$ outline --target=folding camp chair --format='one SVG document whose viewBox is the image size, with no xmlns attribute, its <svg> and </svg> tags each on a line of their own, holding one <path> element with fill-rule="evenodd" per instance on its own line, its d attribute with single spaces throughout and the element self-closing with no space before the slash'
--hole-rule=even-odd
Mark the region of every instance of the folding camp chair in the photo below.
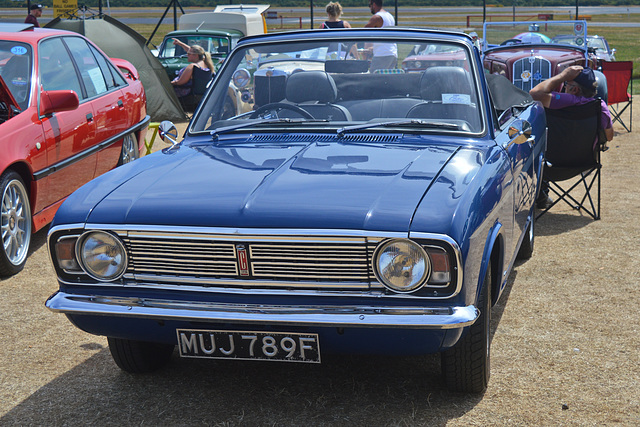
<svg viewBox="0 0 640 427">
<path fill-rule="evenodd" d="M 547 137 L 546 161 L 543 173 L 543 180 L 552 196 L 556 196 L 552 203 L 538 214 L 537 219 L 562 200 L 575 209 L 584 212 L 596 220 L 600 218 L 600 193 L 601 171 L 600 153 L 605 148 L 606 138 L 600 124 L 601 102 L 599 98 L 585 104 L 559 109 L 546 109 L 547 123 L 548 132 Z M 575 178 L 567 184 L 563 182 Z"/>
<path fill-rule="evenodd" d="M 610 107 L 613 122 L 618 121 L 628 132 L 632 132 L 632 77 L 633 61 L 623 61 L 611 62 L 603 61 L 601 65 L 603 74 L 606 76 L 608 91 L 608 98 L 607 103 Z M 622 114 L 629 108 L 628 122 L 628 126 L 622 118 Z"/>
<path fill-rule="evenodd" d="M 182 106 L 185 112 L 194 112 L 206 91 L 212 79 L 212 75 L 210 71 L 203 70 L 197 67 L 193 67 L 192 76 L 192 88 L 190 93 L 186 96 L 179 98 Z"/>
</svg>

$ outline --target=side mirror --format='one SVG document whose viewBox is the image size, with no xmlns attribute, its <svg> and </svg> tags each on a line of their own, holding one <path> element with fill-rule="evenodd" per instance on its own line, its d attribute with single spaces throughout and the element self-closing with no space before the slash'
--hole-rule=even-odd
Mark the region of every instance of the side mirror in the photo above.
<svg viewBox="0 0 640 427">
<path fill-rule="evenodd" d="M 158 128 L 158 134 L 162 141 L 165 141 L 165 138 L 169 140 L 172 144 L 172 148 L 178 145 L 177 139 L 178 137 L 178 131 L 175 125 L 170 121 L 166 120 L 161 122 Z"/>
<path fill-rule="evenodd" d="M 42 91 L 40 97 L 40 105 L 39 112 L 40 116 L 45 116 L 50 115 L 56 112 L 69 111 L 77 109 L 79 105 L 79 100 L 77 94 L 71 90 L 56 90 L 54 91 Z"/>
</svg>

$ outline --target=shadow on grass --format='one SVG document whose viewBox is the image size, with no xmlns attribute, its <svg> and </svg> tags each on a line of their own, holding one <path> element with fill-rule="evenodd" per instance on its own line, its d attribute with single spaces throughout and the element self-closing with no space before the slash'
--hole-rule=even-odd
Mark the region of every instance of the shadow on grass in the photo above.
<svg viewBox="0 0 640 427">
<path fill-rule="evenodd" d="M 553 211 L 549 211 L 542 216 L 536 223 L 535 234 L 538 236 L 551 236 L 558 235 L 580 229 L 594 222 L 594 219 L 586 215 L 579 213 L 554 213 Z"/>
<path fill-rule="evenodd" d="M 110 425 L 279 425 L 420 425 L 441 426 L 469 411 L 481 401 L 482 395 L 471 396 L 446 392 L 441 382 L 438 354 L 425 357 L 325 357 L 322 365 L 310 365 L 263 362 L 221 361 L 181 359 L 175 354 L 169 366 L 151 375 L 132 375 L 120 371 L 111 359 L 108 349 L 103 348 L 90 358 L 42 387 L 0 419 L 0 424 L 41 425 L 83 425 L 87 424 Z"/>
<path fill-rule="evenodd" d="M 44 245 L 46 244 L 47 236 L 49 229 L 49 224 L 32 235 L 30 244 L 28 252 L 28 256 L 30 256 Z"/>
</svg>

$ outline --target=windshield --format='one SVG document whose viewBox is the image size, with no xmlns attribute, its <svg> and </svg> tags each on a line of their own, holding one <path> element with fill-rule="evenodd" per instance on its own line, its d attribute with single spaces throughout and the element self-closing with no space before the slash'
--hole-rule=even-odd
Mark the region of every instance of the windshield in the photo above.
<svg viewBox="0 0 640 427">
<path fill-rule="evenodd" d="M 483 39 L 483 50 L 501 46 L 514 46 L 532 44 L 563 44 L 581 47 L 586 50 L 587 30 L 587 26 L 586 21 L 542 21 L 538 22 L 487 22 L 484 24 Z"/>
<path fill-rule="evenodd" d="M 588 37 L 588 46 L 597 50 L 608 51 L 608 49 L 605 43 L 604 39 L 598 38 Z"/>
<path fill-rule="evenodd" d="M 32 76 L 32 50 L 30 45 L 13 41 L 0 40 L 0 73 L 5 83 L 22 110 L 28 106 Z"/>
<path fill-rule="evenodd" d="M 184 46 L 200 45 L 205 51 L 210 53 L 213 56 L 223 56 L 228 54 L 229 50 L 229 43 L 227 38 L 219 37 L 196 35 L 179 35 L 181 36 L 168 37 L 164 40 L 160 49 L 159 58 L 187 58 L 187 53 Z M 181 43 L 173 43 L 176 39 Z"/>
<path fill-rule="evenodd" d="M 452 131 L 480 133 L 484 129 L 476 82 L 468 48 L 464 44 L 439 40 L 423 40 L 347 39 L 348 31 L 338 31 L 342 37 L 320 40 L 247 45 L 235 50 L 215 80 L 214 88 L 195 118 L 190 131 L 214 131 L 215 135 L 240 129 L 246 130 L 253 125 L 271 129 L 312 126 L 335 132 L 339 130 L 351 132 L 377 127 L 409 129 L 407 131 L 448 132 Z M 406 58 L 411 58 L 411 67 L 407 66 Z M 416 64 L 416 55 L 423 59 Z"/>
</svg>

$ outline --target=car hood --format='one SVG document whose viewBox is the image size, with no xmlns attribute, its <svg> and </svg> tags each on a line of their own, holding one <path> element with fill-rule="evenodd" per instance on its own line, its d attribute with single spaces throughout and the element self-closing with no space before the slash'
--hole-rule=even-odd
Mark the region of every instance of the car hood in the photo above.
<svg viewBox="0 0 640 427">
<path fill-rule="evenodd" d="M 100 178 L 81 191 L 77 205 L 89 208 L 87 201 L 101 197 L 92 209 L 87 221 L 94 224 L 111 224 L 264 228 L 308 228 L 395 231 L 408 231 L 414 213 L 430 184 L 458 148 L 454 145 L 353 145 L 315 142 L 306 144 L 266 145 L 181 146 L 176 152 L 158 153 L 135 162 L 145 161 L 153 166 L 137 165 L 137 174 L 103 196 L 99 193 L 108 187 Z"/>
</svg>

